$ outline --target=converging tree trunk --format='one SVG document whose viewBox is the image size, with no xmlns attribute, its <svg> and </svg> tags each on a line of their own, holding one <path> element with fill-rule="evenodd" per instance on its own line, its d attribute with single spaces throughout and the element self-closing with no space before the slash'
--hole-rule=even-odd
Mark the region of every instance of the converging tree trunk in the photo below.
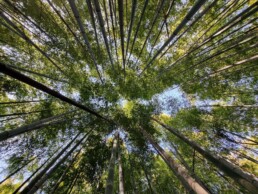
<svg viewBox="0 0 258 194">
<path fill-rule="evenodd" d="M 47 159 L 47 160 L 44 161 L 41 165 L 41 166 L 36 169 L 23 183 L 18 186 L 20 187 L 16 188 L 16 190 L 12 193 L 14 194 L 18 193 L 25 184 L 29 182 L 28 181 L 32 179 L 34 176 L 36 174 L 48 163 L 55 154 L 61 147 L 61 146 L 57 148 Z"/>
<path fill-rule="evenodd" d="M 33 185 L 31 189 L 26 193 L 28 194 L 32 194 L 36 192 L 50 176 L 61 164 L 65 162 L 65 161 L 74 151 L 85 139 L 87 136 L 92 130 L 90 131 L 86 134 L 71 148 L 69 152 L 66 153 L 64 157 L 57 162 L 57 164 L 41 177 L 39 181 L 38 179 L 38 182 Z"/>
<path fill-rule="evenodd" d="M 17 128 L 9 131 L 5 131 L 1 133 L 0 134 L 0 142 L 10 138 L 13 137 L 14 137 L 23 133 L 38 129 L 42 128 L 46 126 L 55 124 L 60 123 L 64 121 L 64 116 L 73 112 L 75 111 L 70 111 L 59 115 L 58 115 L 43 119 L 39 120 L 27 125 L 20 127 Z"/>
<path fill-rule="evenodd" d="M 121 155 L 122 151 L 120 143 L 121 143 L 120 139 L 119 137 L 118 146 L 118 158 L 119 174 L 119 194 L 125 194 L 124 183 L 123 168 L 122 160 Z"/>
<path fill-rule="evenodd" d="M 109 165 L 108 171 L 108 175 L 107 179 L 106 184 L 105 194 L 113 194 L 114 175 L 115 165 L 116 157 L 117 153 L 118 141 L 117 143 L 118 134 L 115 134 L 115 136 L 113 142 L 113 146 L 110 160 Z"/>
<path fill-rule="evenodd" d="M 144 68 L 141 73 L 140 75 L 142 75 L 145 71 L 154 61 L 158 56 L 169 44 L 181 30 L 188 22 L 197 12 L 206 1 L 207 0 L 198 0 L 194 5 L 189 11 L 185 17 L 182 21 L 177 27 L 169 38 L 169 39 L 165 41 L 165 42 L 162 46 L 154 55 L 148 63 Z"/>
<path fill-rule="evenodd" d="M 30 193 L 30 191 L 41 178 L 53 165 L 60 157 L 65 152 L 78 137 L 80 134 L 79 132 L 62 150 L 49 162 L 43 170 L 34 177 L 31 181 L 20 193 L 21 194 L 28 194 L 29 191 Z"/>
<path fill-rule="evenodd" d="M 14 70 L 10 68 L 6 65 L 0 62 L 0 72 L 1 72 L 10 76 L 33 87 L 38 89 L 51 95 L 61 100 L 73 105 L 90 113 L 98 117 L 110 122 L 108 119 L 102 116 L 96 112 L 85 106 L 73 100 L 68 98 L 61 94 L 57 92 L 38 82 Z"/>
<path fill-rule="evenodd" d="M 59 186 L 61 182 L 65 176 L 66 174 L 72 166 L 76 160 L 79 155 L 81 151 L 80 149 L 77 153 L 66 168 L 65 169 L 58 180 L 57 181 L 52 190 L 51 191 L 52 194 L 54 194 L 56 190 Z"/>
<path fill-rule="evenodd" d="M 143 135 L 146 140 L 148 140 L 158 153 L 163 159 L 167 164 L 171 170 L 172 170 L 182 183 L 186 189 L 189 193 L 205 194 L 209 194 L 209 192 L 197 182 L 196 181 L 195 179 L 191 177 L 190 173 L 181 165 L 178 163 L 161 148 L 155 141 L 151 136 L 151 135 L 147 133 L 144 129 L 140 128 L 139 130 Z"/>
<path fill-rule="evenodd" d="M 154 118 L 151 119 L 153 120 L 169 131 L 182 140 L 197 151 L 216 166 L 217 167 L 223 171 L 234 180 L 245 188 L 252 193 L 258 193 L 258 182 L 257 178 L 253 175 L 245 172 L 240 168 L 226 160 L 215 154 L 203 149 L 199 145 L 192 141 L 188 139 L 174 129 L 166 125 Z"/>
</svg>

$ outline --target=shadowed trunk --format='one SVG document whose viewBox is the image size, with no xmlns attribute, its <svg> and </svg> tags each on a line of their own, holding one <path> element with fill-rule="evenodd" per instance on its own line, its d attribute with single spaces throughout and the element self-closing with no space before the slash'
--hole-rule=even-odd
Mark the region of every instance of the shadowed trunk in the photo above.
<svg viewBox="0 0 258 194">
<path fill-rule="evenodd" d="M 118 139 L 117 141 L 118 137 L 118 134 L 115 134 L 115 137 L 113 141 L 113 145 L 112 152 L 109 164 L 108 173 L 107 182 L 106 180 L 106 185 L 105 194 L 113 194 L 113 190 L 114 176 L 115 164 L 117 152 L 118 142 L 117 143 Z"/>
<path fill-rule="evenodd" d="M 150 118 L 172 133 L 190 146 L 197 151 L 204 157 L 211 162 L 217 167 L 223 171 L 234 180 L 245 188 L 252 193 L 258 193 L 258 182 L 257 178 L 253 175 L 245 172 L 240 168 L 224 159 L 217 155 L 201 148 L 199 145 L 194 142 L 191 141 L 174 129 L 162 123 L 156 119 L 154 118 Z"/>
<path fill-rule="evenodd" d="M 38 82 L 10 68 L 4 64 L 0 62 L 0 72 L 1 72 L 29 85 L 40 90 L 53 96 L 60 99 L 61 100 L 73 105 L 90 113 L 96 116 L 109 122 L 110 122 L 108 119 L 102 116 L 96 112 L 85 106 L 69 98 L 68 98 L 61 94 L 57 92 Z"/>
<path fill-rule="evenodd" d="M 1 133 L 0 134 L 0 142 L 10 138 L 13 137 L 14 137 L 23 133 L 37 129 L 39 129 L 46 126 L 55 124 L 63 122 L 64 116 L 73 112 L 75 111 L 70 111 L 59 115 L 58 115 L 43 119 L 36 121 L 28 125 L 23 126 L 9 131 L 5 131 Z"/>
<path fill-rule="evenodd" d="M 139 130 L 143 135 L 151 144 L 167 164 L 169 167 L 175 174 L 182 183 L 186 189 L 189 193 L 205 194 L 209 194 L 209 192 L 197 182 L 196 181 L 195 179 L 191 177 L 191 173 L 188 172 L 183 166 L 179 164 L 169 155 L 157 144 L 151 136 L 150 134 L 149 134 L 144 130 L 140 128 Z"/>
<path fill-rule="evenodd" d="M 78 137 L 80 134 L 80 133 L 76 135 L 62 150 L 48 163 L 44 169 L 33 178 L 30 182 L 20 193 L 21 194 L 28 194 L 28 193 L 42 177 L 53 165 L 60 157 L 71 145 Z"/>
<path fill-rule="evenodd" d="M 118 157 L 119 173 L 119 194 L 125 194 L 124 183 L 123 168 L 122 160 L 121 158 L 121 154 L 122 152 L 120 144 L 122 142 L 120 141 L 118 143 Z M 120 138 L 118 139 L 120 140 Z"/>
<path fill-rule="evenodd" d="M 41 179 L 37 181 L 29 191 L 29 192 L 26 193 L 28 194 L 32 194 L 36 192 L 44 183 L 51 175 L 61 164 L 65 162 L 65 161 L 74 151 L 85 139 L 90 132 L 92 132 L 92 130 L 90 131 L 81 138 L 80 141 L 79 141 L 73 146 L 69 152 L 67 152 L 63 158 L 57 162 L 57 164 L 41 177 Z"/>
</svg>

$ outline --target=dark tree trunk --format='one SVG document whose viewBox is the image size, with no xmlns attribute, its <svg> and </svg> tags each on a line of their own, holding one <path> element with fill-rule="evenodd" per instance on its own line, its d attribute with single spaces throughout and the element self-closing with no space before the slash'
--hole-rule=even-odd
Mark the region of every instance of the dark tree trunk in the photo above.
<svg viewBox="0 0 258 194">
<path fill-rule="evenodd" d="M 33 178 L 30 182 L 20 193 L 21 194 L 27 194 L 33 189 L 36 184 L 42 177 L 53 165 L 60 157 L 71 145 L 78 137 L 80 134 L 80 133 L 76 135 L 62 150 L 48 163 L 44 169 Z"/>
<path fill-rule="evenodd" d="M 252 193 L 258 193 L 258 182 L 254 176 L 245 172 L 240 168 L 215 154 L 205 150 L 198 145 L 194 142 L 191 141 L 174 129 L 162 123 L 153 117 L 152 120 L 153 120 L 172 133 L 190 146 L 197 151 L 204 157 L 215 165 L 223 171 L 234 180 L 245 188 Z"/>
<path fill-rule="evenodd" d="M 182 183 L 186 189 L 189 193 L 208 194 L 209 194 L 209 191 L 206 190 L 206 188 L 202 187 L 195 179 L 191 177 L 191 173 L 186 170 L 183 166 L 179 164 L 170 156 L 162 149 L 146 131 L 140 128 L 140 132 L 142 133 L 146 140 L 148 140 L 158 153 L 163 159 L 167 164 L 169 167 L 175 174 Z"/>
<path fill-rule="evenodd" d="M 26 194 L 32 194 L 36 192 L 44 183 L 51 175 L 61 164 L 65 162 L 65 161 L 74 151 L 85 139 L 87 136 L 92 130 L 90 131 L 86 134 L 73 146 L 69 152 L 67 152 L 63 158 L 57 162 L 57 164 L 46 173 L 46 170 L 42 176 L 38 178 L 40 178 L 41 179 L 36 182 L 35 183 L 31 188 Z"/>
<path fill-rule="evenodd" d="M 13 137 L 14 137 L 23 133 L 37 129 L 39 129 L 46 126 L 63 122 L 63 117 L 68 114 L 72 113 L 74 111 L 70 111 L 63 114 L 58 115 L 43 119 L 36 121 L 28 125 L 23 126 L 9 131 L 5 131 L 1 133 L 0 134 L 0 142 L 10 138 Z"/>
<path fill-rule="evenodd" d="M 10 68 L 4 64 L 0 62 L 0 72 L 1 72 L 29 85 L 40 90 L 53 96 L 60 99 L 61 100 L 73 105 L 90 113 L 96 116 L 109 122 L 112 122 L 108 119 L 102 116 L 96 112 L 85 106 L 81 104 L 80 104 L 73 100 L 68 98 L 61 94 L 57 92 L 38 82 L 16 71 Z"/>
<path fill-rule="evenodd" d="M 116 134 L 114 139 L 113 141 L 113 145 L 112 152 L 109 164 L 108 173 L 107 182 L 106 180 L 106 185 L 105 194 L 113 194 L 113 190 L 114 176 L 115 164 L 117 152 L 117 147 L 118 141 L 117 143 L 118 134 Z"/>
</svg>

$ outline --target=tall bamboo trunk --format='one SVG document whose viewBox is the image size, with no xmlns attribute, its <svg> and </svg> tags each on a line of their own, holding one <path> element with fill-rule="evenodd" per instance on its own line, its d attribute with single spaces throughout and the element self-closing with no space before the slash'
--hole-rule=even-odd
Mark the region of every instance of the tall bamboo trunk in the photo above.
<svg viewBox="0 0 258 194">
<path fill-rule="evenodd" d="M 49 0 L 47 0 L 47 1 L 50 6 L 59 17 L 61 20 L 65 25 L 70 32 L 73 36 L 79 45 L 83 48 L 83 46 L 79 39 L 67 23 L 63 17 L 57 9 L 57 8 L 54 7 L 53 3 Z"/>
<path fill-rule="evenodd" d="M 0 185 L 10 178 L 15 174 L 17 173 L 26 166 L 37 158 L 38 157 L 35 157 L 31 159 L 26 162 L 25 164 L 18 168 L 14 171 L 11 173 L 6 177 L 2 180 L 0 181 Z"/>
<path fill-rule="evenodd" d="M 60 66 L 55 63 L 57 62 L 54 62 L 52 58 L 50 58 L 48 54 L 45 52 L 30 39 L 23 31 L 19 29 L 17 25 L 10 20 L 4 13 L 0 13 L 0 17 L 2 17 L 9 25 L 15 29 L 14 32 L 28 43 L 34 46 L 36 49 L 37 50 L 51 62 L 58 70 L 64 74 L 64 71 L 59 67 Z"/>
<path fill-rule="evenodd" d="M 18 104 L 31 103 L 35 103 L 45 101 L 43 100 L 32 100 L 30 101 L 14 101 L 4 102 L 0 102 L 0 105 L 11 104 Z"/>
<path fill-rule="evenodd" d="M 91 15 L 91 20 L 92 26 L 94 30 L 95 38 L 95 40 L 97 44 L 99 54 L 101 54 L 100 46 L 99 44 L 97 31 L 96 26 L 94 15 L 94 14 L 91 2 L 90 0 L 86 0 L 87 6 L 89 11 L 90 17 Z"/>
<path fill-rule="evenodd" d="M 106 185 L 105 194 L 113 194 L 113 189 L 114 177 L 114 173 L 115 163 L 117 151 L 117 142 L 118 144 L 117 139 L 118 135 L 116 134 L 114 139 L 113 141 L 113 145 L 112 152 L 109 164 L 108 173 L 107 182 L 106 180 Z"/>
<path fill-rule="evenodd" d="M 102 33 L 105 45 L 108 55 L 110 61 L 113 69 L 114 69 L 114 65 L 110 50 L 107 37 L 104 25 L 104 21 L 102 16 L 101 11 L 100 5 L 98 0 L 95 0 L 93 1 L 97 15 L 98 21 L 100 26 L 101 32 Z"/>
<path fill-rule="evenodd" d="M 124 15 L 123 4 L 123 0 L 118 0 L 118 4 L 119 20 L 120 33 L 121 43 L 122 59 L 123 63 L 124 73 L 125 75 L 125 61 L 124 46 L 124 25 L 123 18 L 124 20 L 123 15 Z"/>
<path fill-rule="evenodd" d="M 207 0 L 198 0 L 194 5 L 189 11 L 182 21 L 177 27 L 169 38 L 165 42 L 162 46 L 155 54 L 152 58 L 144 68 L 140 74 L 141 76 L 144 73 L 147 68 L 149 68 L 149 67 L 159 55 L 170 43 L 181 30 L 188 22 L 198 11 L 206 1 Z"/>
<path fill-rule="evenodd" d="M 172 67 L 183 59 L 189 56 L 199 49 L 204 45 L 205 45 L 210 42 L 216 37 L 223 33 L 227 30 L 238 24 L 239 22 L 244 20 L 245 19 L 250 15 L 252 15 L 255 11 L 255 10 L 250 13 L 246 16 L 244 16 L 245 13 L 249 11 L 256 6 L 257 6 L 258 3 L 254 3 L 253 5 L 249 7 L 245 10 L 240 13 L 229 21 L 222 27 L 215 32 L 204 40 L 198 45 L 195 44 L 200 42 L 199 39 L 198 39 L 196 43 L 194 43 L 186 53 L 175 61 L 175 62 L 165 69 L 166 71 L 161 71 L 158 77 L 159 77 L 168 70 Z M 228 35 L 232 33 L 232 32 L 227 35 L 221 38 L 224 39 L 228 36 Z M 208 32 L 206 31 L 202 36 L 206 33 Z M 226 30 L 221 30 L 224 29 Z M 239 30 L 238 28 L 237 31 Z M 240 28 L 242 28 L 241 26 Z"/>
<path fill-rule="evenodd" d="M 66 83 L 68 84 L 69 82 L 65 80 L 62 80 L 57 78 L 51 77 L 45 74 L 36 72 L 37 71 L 34 71 L 24 68 L 13 65 L 8 65 L 9 67 L 15 69 L 25 72 L 36 75 L 42 77 L 44 77 L 50 80 L 58 81 L 59 82 Z"/>
<path fill-rule="evenodd" d="M 147 181 L 148 186 L 151 194 L 157 194 L 154 190 L 152 186 L 151 181 L 149 177 L 146 169 L 144 163 L 143 165 L 143 169 L 145 177 Z M 144 162 L 143 159 L 142 162 Z"/>
<path fill-rule="evenodd" d="M 19 127 L 15 129 L 9 131 L 5 131 L 1 133 L 0 134 L 0 142 L 10 138 L 13 137 L 14 137 L 23 133 L 37 129 L 39 129 L 43 127 L 47 126 L 51 124 L 56 124 L 62 122 L 63 122 L 63 117 L 68 114 L 73 112 L 75 111 L 70 111 L 59 115 L 57 115 L 47 118 L 39 120 L 27 125 Z"/>
<path fill-rule="evenodd" d="M 175 153 L 175 154 L 179 160 L 189 172 L 193 171 L 192 172 L 191 176 L 202 186 L 211 193 L 213 193 L 210 190 L 199 177 L 195 174 L 194 170 L 195 156 L 195 149 L 194 152 L 193 157 L 192 170 L 190 167 L 184 159 L 183 157 L 177 149 L 176 146 L 172 145 L 173 149 L 174 147 Z"/>
<path fill-rule="evenodd" d="M 114 39 L 115 49 L 117 61 L 118 61 L 118 57 L 117 42 L 115 28 L 115 23 L 113 15 L 113 4 L 112 2 L 114 1 L 110 0 L 109 1 L 109 6 L 110 14 L 112 29 Z"/>
<path fill-rule="evenodd" d="M 33 186 L 26 194 L 32 194 L 36 192 L 44 183 L 62 163 L 66 162 L 65 161 L 74 151 L 85 139 L 87 136 L 92 130 L 90 131 L 86 134 L 73 146 L 69 152 L 67 152 L 63 158 L 57 162 L 57 164 L 41 177 L 41 179 L 36 182 Z"/>
<path fill-rule="evenodd" d="M 31 181 L 20 193 L 21 194 L 28 194 L 28 193 L 41 178 L 53 165 L 60 157 L 71 145 L 77 138 L 80 134 L 80 133 L 76 135 L 62 150 L 49 162 L 43 170 L 34 177 Z"/>
<path fill-rule="evenodd" d="M 73 178 L 73 180 L 69 186 L 66 192 L 64 193 L 69 194 L 71 193 L 76 182 L 80 174 L 78 170 Z"/>
<path fill-rule="evenodd" d="M 103 81 L 99 70 L 97 65 L 96 58 L 94 54 L 90 43 L 87 37 L 83 24 L 82 20 L 81 20 L 79 12 L 75 4 L 74 0 L 68 0 L 74 16 L 80 29 L 82 35 L 85 43 L 89 52 L 90 55 L 93 61 L 93 63 L 95 67 L 99 77 L 102 83 L 103 83 Z"/>
<path fill-rule="evenodd" d="M 137 59 L 135 63 L 136 66 L 138 62 L 140 57 L 141 57 L 143 51 L 152 32 L 153 30 L 153 28 L 158 18 L 158 16 L 162 13 L 160 13 L 165 3 L 165 0 L 162 0 L 159 4 L 159 5 L 156 11 L 155 10 L 155 14 L 152 22 L 147 35 L 146 36 L 145 40 L 139 54 L 138 55 Z"/>
<path fill-rule="evenodd" d="M 253 194 L 254 194 L 258 193 L 258 178 L 253 175 L 249 173 L 244 172 L 242 169 L 228 161 L 217 155 L 201 148 L 199 145 L 192 141 L 191 141 L 174 129 L 162 123 L 153 117 L 152 120 L 153 120 L 172 133 L 186 143 L 197 151 L 216 166 L 217 167 L 223 171 L 234 180 L 245 188 Z"/>
<path fill-rule="evenodd" d="M 20 112 L 16 113 L 5 114 L 1 115 L 0 113 L 0 118 L 11 116 L 26 115 L 35 113 L 39 113 L 48 111 L 50 110 L 39 110 L 41 111 L 36 111 L 26 112 L 22 112 L 18 113 Z"/>
<path fill-rule="evenodd" d="M 126 62 L 128 51 L 129 45 L 132 29 L 135 16 L 135 12 L 137 5 L 137 0 L 133 0 L 132 3 L 131 16 L 129 29 L 127 34 L 128 34 L 127 38 L 127 42 L 125 56 L 125 60 Z"/>
<path fill-rule="evenodd" d="M 130 156 L 130 155 L 129 153 L 128 158 L 130 175 L 130 180 L 132 188 L 132 193 L 135 194 L 137 193 L 137 191 L 134 177 L 133 166 Z"/>
<path fill-rule="evenodd" d="M 205 194 L 209 194 L 209 191 L 208 191 L 197 182 L 196 181 L 190 174 L 187 169 L 186 169 L 181 165 L 178 163 L 169 155 L 160 147 L 158 143 L 155 142 L 155 141 L 150 134 L 147 133 L 144 129 L 140 128 L 139 130 L 143 135 L 151 144 L 167 164 L 169 167 L 175 174 L 182 183 L 186 189 L 189 193 Z"/>
<path fill-rule="evenodd" d="M 119 194 L 125 194 L 124 183 L 123 168 L 121 156 L 121 152 L 122 152 L 120 144 L 121 143 L 119 140 L 118 147 L 118 157 L 119 173 Z"/>
<path fill-rule="evenodd" d="M 133 41 L 131 47 L 128 59 L 127 58 L 127 62 L 128 64 L 133 51 L 134 45 L 136 41 L 137 36 L 141 25 L 141 23 L 143 19 L 145 11 L 149 2 L 149 0 L 145 0 L 144 3 L 143 9 L 142 9 L 140 18 L 138 22 L 136 30 Z"/>
<path fill-rule="evenodd" d="M 34 176 L 36 174 L 50 161 L 55 154 L 61 147 L 60 145 L 49 157 L 50 158 L 46 158 L 48 159 L 44 161 L 42 165 L 41 163 L 41 166 L 36 169 L 22 184 L 21 183 L 17 189 L 16 187 L 16 190 L 12 193 L 14 194 L 18 193 L 25 184 L 29 182 L 28 181 L 32 179 Z"/>
<path fill-rule="evenodd" d="M 85 106 L 69 98 L 68 98 L 60 93 L 59 93 L 40 83 L 34 80 L 23 74 L 22 74 L 15 70 L 0 62 L 0 72 L 1 72 L 20 81 L 29 85 L 42 91 L 59 99 L 70 104 L 88 112 L 96 116 L 109 122 L 111 122 L 110 120 L 102 116 L 96 112 Z"/>
<path fill-rule="evenodd" d="M 50 193 L 54 194 L 56 190 L 59 186 L 61 182 L 65 176 L 68 171 L 74 163 L 75 162 L 77 158 L 80 153 L 80 151 L 77 152 L 77 153 L 69 164 L 65 169 L 60 177 L 57 181 Z"/>
</svg>

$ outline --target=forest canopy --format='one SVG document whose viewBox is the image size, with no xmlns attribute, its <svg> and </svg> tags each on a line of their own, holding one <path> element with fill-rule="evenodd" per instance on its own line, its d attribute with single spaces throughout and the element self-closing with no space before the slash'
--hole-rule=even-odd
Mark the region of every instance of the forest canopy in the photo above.
<svg viewBox="0 0 258 194">
<path fill-rule="evenodd" d="M 258 193 L 258 76 L 258 46 L 257 42 L 258 2 L 253 0 L 80 0 L 0 0 L 0 7 L 0 194 L 58 193 L 63 194 L 77 193 L 82 194 L 168 194 L 195 193 L 199 194 L 218 193 Z"/>
</svg>

